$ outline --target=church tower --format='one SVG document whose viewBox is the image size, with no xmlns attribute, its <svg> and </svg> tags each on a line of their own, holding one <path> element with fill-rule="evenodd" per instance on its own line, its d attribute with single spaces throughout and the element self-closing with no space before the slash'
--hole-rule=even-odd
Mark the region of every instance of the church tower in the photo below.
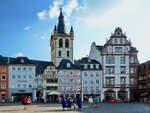
<svg viewBox="0 0 150 113">
<path fill-rule="evenodd" d="M 55 25 L 53 33 L 51 36 L 50 42 L 51 50 L 51 59 L 55 66 L 57 67 L 63 58 L 64 59 L 69 59 L 72 63 L 73 61 L 73 47 L 74 33 L 73 28 L 71 25 L 70 33 L 67 34 L 65 30 L 65 26 L 63 13 L 62 12 L 62 8 L 60 8 L 60 14 L 58 18 L 58 24 L 57 26 Z"/>
</svg>

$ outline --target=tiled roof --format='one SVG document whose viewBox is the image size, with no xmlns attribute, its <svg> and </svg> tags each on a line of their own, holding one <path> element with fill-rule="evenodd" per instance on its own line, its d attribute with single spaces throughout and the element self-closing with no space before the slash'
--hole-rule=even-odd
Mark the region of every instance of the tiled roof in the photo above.
<svg viewBox="0 0 150 113">
<path fill-rule="evenodd" d="M 36 73 L 38 74 L 42 74 L 43 73 L 45 68 L 48 66 L 53 66 L 55 65 L 51 62 L 45 61 L 36 60 L 32 60 L 32 61 L 36 66 Z"/>
<path fill-rule="evenodd" d="M 135 48 L 137 47 L 131 47 L 130 51 L 128 52 L 137 52 L 139 51 Z"/>
<path fill-rule="evenodd" d="M 80 65 L 78 64 L 73 64 L 70 60 L 66 59 L 62 59 L 59 65 L 58 64 L 58 69 L 80 69 Z M 67 65 L 70 64 L 70 66 L 68 68 Z"/>
<path fill-rule="evenodd" d="M 30 64 L 34 65 L 34 64 L 31 60 L 26 57 L 19 57 L 15 58 L 9 62 L 10 65 L 21 64 L 29 64 L 32 65 Z"/>
</svg>

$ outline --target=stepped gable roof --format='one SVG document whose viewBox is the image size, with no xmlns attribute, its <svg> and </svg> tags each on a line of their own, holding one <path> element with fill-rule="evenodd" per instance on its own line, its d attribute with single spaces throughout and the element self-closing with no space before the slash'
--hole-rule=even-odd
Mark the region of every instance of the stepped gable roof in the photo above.
<svg viewBox="0 0 150 113">
<path fill-rule="evenodd" d="M 36 73 L 38 74 L 42 74 L 43 73 L 45 68 L 48 66 L 54 66 L 53 62 L 45 61 L 36 60 L 32 60 L 32 61 L 36 66 Z"/>
<path fill-rule="evenodd" d="M 70 60 L 66 59 L 62 59 L 59 65 L 58 64 L 58 69 L 80 69 L 80 65 L 78 64 L 73 64 Z"/>
<path fill-rule="evenodd" d="M 82 66 L 81 67 L 82 70 L 102 70 L 102 66 L 101 66 L 100 62 L 97 61 L 93 59 L 89 59 L 88 57 L 85 57 L 80 60 L 74 61 Z M 93 65 L 93 68 L 90 68 L 90 64 L 95 64 L 99 64 L 99 68 L 97 69 L 96 66 L 97 65 Z M 86 69 L 84 68 L 84 64 L 87 64 L 87 68 Z"/>
<path fill-rule="evenodd" d="M 15 64 L 13 65 L 17 64 L 21 64 L 26 65 L 24 64 L 34 65 L 34 64 L 31 60 L 26 57 L 18 57 L 16 58 L 15 58 L 8 63 L 11 65 Z"/>
</svg>

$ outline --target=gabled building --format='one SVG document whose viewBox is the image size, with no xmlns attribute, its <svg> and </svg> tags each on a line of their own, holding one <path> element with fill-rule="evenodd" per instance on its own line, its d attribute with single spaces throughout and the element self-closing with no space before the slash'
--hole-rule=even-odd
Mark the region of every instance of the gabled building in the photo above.
<svg viewBox="0 0 150 113">
<path fill-rule="evenodd" d="M 107 41 L 103 46 L 95 45 L 97 44 L 93 43 L 92 44 L 89 56 L 92 59 L 94 59 L 98 61 L 102 64 L 103 72 L 103 90 L 101 98 L 102 98 L 105 100 L 110 100 L 114 98 L 116 98 L 122 100 L 135 100 L 136 98 L 137 82 L 137 78 L 136 69 L 138 65 L 139 62 L 138 61 L 137 55 L 138 51 L 135 47 L 133 47 L 131 43 L 127 38 L 126 34 L 124 33 L 123 33 L 122 29 L 118 27 L 118 28 L 115 29 L 114 33 L 112 33 L 110 37 Z"/>
<path fill-rule="evenodd" d="M 146 61 L 148 62 L 141 63 L 138 67 L 137 71 L 138 75 L 138 95 L 139 93 L 138 98 L 140 102 L 145 102 L 149 101 L 150 97 L 150 61 Z"/>
<path fill-rule="evenodd" d="M 80 96 L 82 91 L 81 88 L 81 74 L 80 65 L 74 64 L 69 60 L 68 59 L 65 59 L 61 60 L 61 61 L 58 67 L 58 90 L 61 96 L 67 97 L 70 96 L 74 97 L 79 96 Z"/>
<path fill-rule="evenodd" d="M 49 102 L 57 102 L 59 96 L 58 89 L 58 79 L 57 70 L 53 63 L 52 64 L 47 66 L 44 70 L 43 76 L 44 78 L 44 85 L 46 88 L 46 101 Z"/>
<path fill-rule="evenodd" d="M 73 27 L 71 27 L 70 31 L 71 32 L 67 34 L 65 29 L 65 25 L 64 18 L 62 11 L 62 8 L 60 8 L 60 14 L 58 18 L 58 23 L 57 27 L 56 24 L 52 35 L 51 36 L 50 42 L 51 50 L 51 59 L 55 66 L 57 67 L 63 58 L 64 59 L 69 59 L 72 63 L 73 61 L 73 46 L 74 34 Z"/>
<path fill-rule="evenodd" d="M 102 89 L 102 68 L 101 64 L 97 61 L 89 58 L 87 57 L 85 57 L 80 60 L 74 62 L 80 64 L 82 73 L 81 75 L 83 76 L 81 77 L 82 83 L 82 102 L 84 99 L 85 101 L 88 96 L 88 99 L 91 95 L 93 98 L 98 96 L 99 98 L 102 94 L 101 95 Z"/>
<path fill-rule="evenodd" d="M 8 59 L 5 57 L 0 56 L 0 103 L 3 102 L 8 102 L 9 101 L 8 98 L 9 92 L 8 94 L 9 89 L 9 85 L 8 87 L 9 83 L 9 74 L 8 63 Z"/>
<path fill-rule="evenodd" d="M 32 96 L 33 98 L 34 93 L 32 89 L 33 87 L 33 83 L 35 78 L 36 68 L 35 64 L 29 59 L 26 57 L 16 57 L 18 58 L 14 58 L 10 63 L 9 61 L 9 100 L 12 101 L 21 101 L 23 96 Z"/>
</svg>

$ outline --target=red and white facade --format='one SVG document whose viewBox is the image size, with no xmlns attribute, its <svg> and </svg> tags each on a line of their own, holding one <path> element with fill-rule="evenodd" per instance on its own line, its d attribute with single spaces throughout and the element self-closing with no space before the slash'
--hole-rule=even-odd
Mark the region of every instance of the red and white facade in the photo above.
<svg viewBox="0 0 150 113">
<path fill-rule="evenodd" d="M 115 98 L 119 100 L 130 100 L 130 97 L 133 97 L 133 91 L 135 91 L 137 83 L 137 79 L 136 68 L 138 64 L 137 54 L 138 52 L 135 47 L 132 47 L 131 42 L 128 40 L 127 39 L 126 35 L 122 33 L 122 29 L 118 27 L 118 29 L 117 27 L 112 35 L 111 33 L 110 39 L 106 42 L 104 46 L 99 46 L 94 43 L 92 44 L 89 57 L 98 61 L 102 64 L 103 71 L 103 75 L 102 79 L 103 85 L 101 96 L 101 99 L 104 100 L 110 100 Z"/>
</svg>

